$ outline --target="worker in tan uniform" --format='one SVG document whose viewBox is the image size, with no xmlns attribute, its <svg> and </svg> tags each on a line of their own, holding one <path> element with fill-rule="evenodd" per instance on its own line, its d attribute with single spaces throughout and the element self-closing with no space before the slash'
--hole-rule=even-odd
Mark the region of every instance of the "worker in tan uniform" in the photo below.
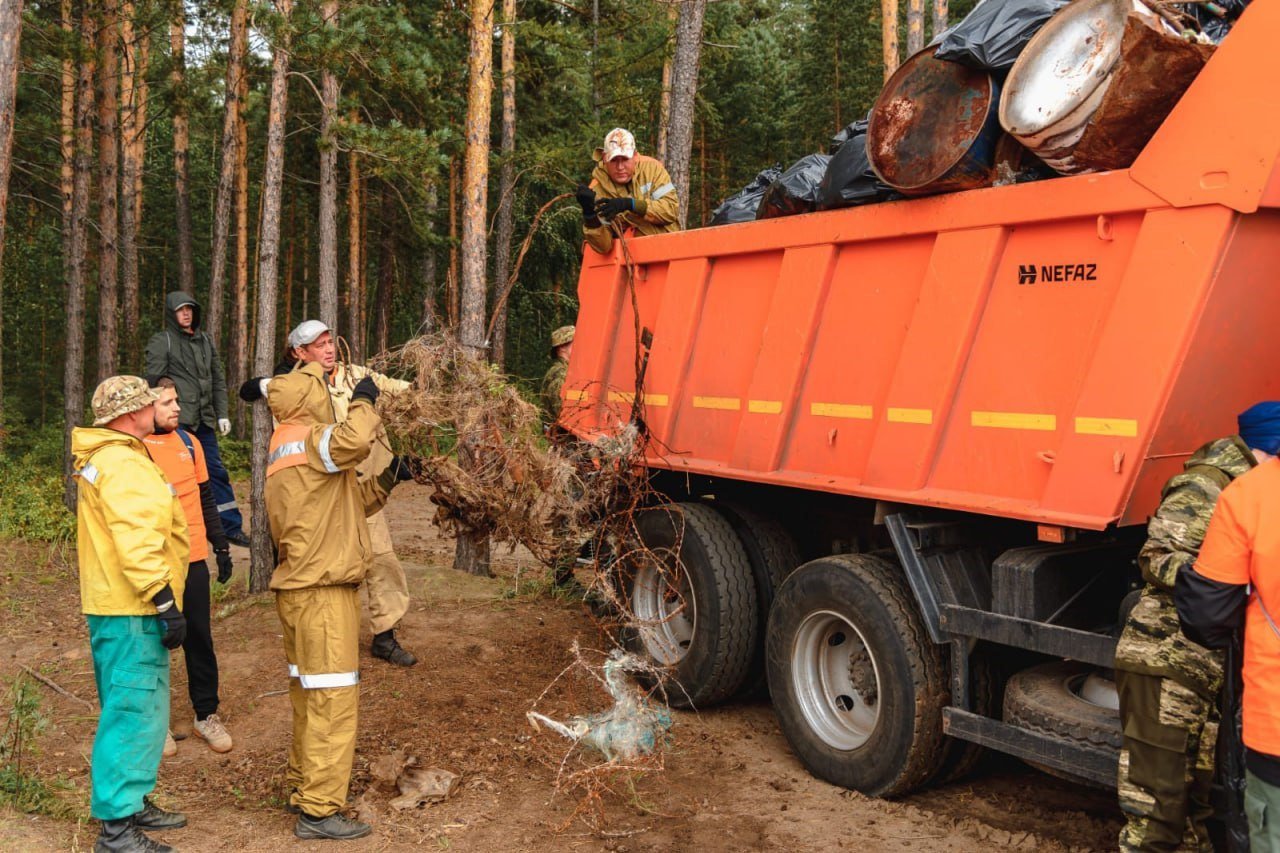
<svg viewBox="0 0 1280 853">
<path fill-rule="evenodd" d="M 395 635 L 395 629 L 407 611 L 410 599 L 404 570 L 395 553 L 388 522 L 384 513 L 379 511 L 367 518 L 373 558 L 365 583 L 373 637 L 370 650 L 373 656 L 399 666 L 410 667 L 417 663 L 417 657 L 400 645 Z M 331 330 L 319 320 L 304 320 L 290 334 L 288 340 L 291 355 L 299 364 L 320 363 L 325 373 L 336 419 L 345 420 L 356 384 L 366 376 L 372 379 L 382 393 L 394 394 L 409 389 L 410 383 L 380 374 L 363 366 L 337 363 L 336 344 Z M 370 480 L 390 463 L 392 455 L 385 429 L 379 424 L 370 454 L 355 470 L 361 483 Z"/>
<path fill-rule="evenodd" d="M 374 408 L 379 388 L 368 376 L 355 385 L 346 418 L 336 419 L 323 366 L 312 362 L 266 383 L 266 399 L 277 425 L 269 444 L 265 508 L 279 559 L 269 585 L 275 593 L 290 676 L 293 729 L 286 780 L 293 786 L 289 805 L 299 812 L 294 835 L 306 839 L 354 839 L 370 834 L 370 826 L 339 814 L 346 804 L 355 747 L 359 685 L 359 585 L 369 571 L 373 549 L 365 516 L 381 509 L 392 486 L 407 475 L 408 466 L 396 457 L 378 476 L 359 481 L 355 468 L 367 459 L 381 422 Z"/>
<path fill-rule="evenodd" d="M 585 241 L 598 253 L 610 252 L 615 237 L 633 229 L 639 236 L 680 231 L 678 193 L 664 165 L 654 158 L 638 154 L 633 134 L 623 128 L 615 128 L 607 134 L 601 147 L 594 150 L 593 157 L 596 162 L 589 184 L 579 184 L 575 195 L 583 210 Z"/>
</svg>

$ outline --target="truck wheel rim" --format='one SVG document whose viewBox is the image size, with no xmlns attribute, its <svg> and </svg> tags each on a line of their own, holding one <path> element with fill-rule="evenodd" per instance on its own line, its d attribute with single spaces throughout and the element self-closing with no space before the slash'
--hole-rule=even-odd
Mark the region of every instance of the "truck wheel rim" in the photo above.
<svg viewBox="0 0 1280 853">
<path fill-rule="evenodd" d="M 659 665 L 670 666 L 678 664 L 687 654 L 692 642 L 696 626 L 696 608 L 692 591 L 685 572 L 677 563 L 673 569 L 650 556 L 637 570 L 633 589 L 632 606 L 637 627 L 647 652 Z"/>
<path fill-rule="evenodd" d="M 809 728 L 827 745 L 840 750 L 856 749 L 865 743 L 875 728 L 879 715 L 880 680 L 875 659 L 859 629 L 840 614 L 820 610 L 807 616 L 797 631 L 793 645 L 791 665 L 793 684 L 799 707 Z"/>
</svg>

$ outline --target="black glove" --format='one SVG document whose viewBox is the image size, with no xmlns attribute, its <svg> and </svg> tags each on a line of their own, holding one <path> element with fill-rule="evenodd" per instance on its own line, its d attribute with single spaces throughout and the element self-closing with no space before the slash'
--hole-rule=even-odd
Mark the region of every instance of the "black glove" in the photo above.
<svg viewBox="0 0 1280 853">
<path fill-rule="evenodd" d="M 584 221 L 587 226 L 593 228 L 599 227 L 601 223 L 595 212 L 596 196 L 594 191 L 587 185 L 579 184 L 576 189 L 575 196 L 583 210 Z"/>
<path fill-rule="evenodd" d="M 298 360 L 289 355 L 278 362 L 273 369 L 273 374 L 278 376 L 292 372 L 298 363 Z"/>
<path fill-rule="evenodd" d="M 264 397 L 261 386 L 262 381 L 268 377 L 255 377 L 248 380 L 241 385 L 238 394 L 243 401 L 251 403 L 263 399 Z"/>
<path fill-rule="evenodd" d="M 234 564 L 229 550 L 220 550 L 215 552 L 215 556 L 218 569 L 217 580 L 219 584 L 227 584 L 233 575 Z"/>
<path fill-rule="evenodd" d="M 394 457 L 385 469 L 377 475 L 377 481 L 383 491 L 389 493 L 398 483 L 416 479 L 422 472 L 422 462 L 419 458 L 409 455 L 400 455 Z"/>
<path fill-rule="evenodd" d="M 596 202 L 595 209 L 597 216 L 612 219 L 625 212 L 631 212 L 635 210 L 634 199 L 627 197 L 603 199 Z"/>
<path fill-rule="evenodd" d="M 376 404 L 380 391 L 371 376 L 364 376 L 356 385 L 353 391 L 352 398 L 353 404 L 356 400 L 365 399 L 371 404 Z"/>
<path fill-rule="evenodd" d="M 161 621 L 165 629 L 162 644 L 167 650 L 175 650 L 181 646 L 187 633 L 187 622 L 181 611 L 176 604 L 171 587 L 167 585 L 153 597 L 152 602 L 156 607 L 158 617 Z"/>
</svg>

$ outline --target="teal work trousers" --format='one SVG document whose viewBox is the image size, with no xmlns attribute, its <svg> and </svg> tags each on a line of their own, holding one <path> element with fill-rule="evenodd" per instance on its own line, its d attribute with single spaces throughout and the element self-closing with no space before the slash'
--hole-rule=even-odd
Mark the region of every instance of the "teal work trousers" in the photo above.
<svg viewBox="0 0 1280 853">
<path fill-rule="evenodd" d="M 169 722 L 169 657 L 160 640 L 165 630 L 156 616 L 103 616 L 87 615 L 96 684 L 101 708 L 93 748 L 91 768 L 91 816 L 100 820 L 120 820 L 143 810 L 143 798 L 154 789 Z"/>
</svg>

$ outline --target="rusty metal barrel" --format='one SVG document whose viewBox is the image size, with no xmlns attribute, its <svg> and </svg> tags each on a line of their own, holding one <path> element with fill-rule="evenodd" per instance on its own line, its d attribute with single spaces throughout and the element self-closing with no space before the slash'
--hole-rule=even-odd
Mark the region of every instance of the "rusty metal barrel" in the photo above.
<svg viewBox="0 0 1280 853">
<path fill-rule="evenodd" d="M 997 119 L 1000 87 L 989 73 L 935 58 L 931 47 L 910 57 L 888 80 L 872 110 L 866 143 L 871 167 L 883 182 L 907 195 L 923 195 L 972 189 L 992 184 L 995 149 L 1002 132 Z"/>
</svg>

